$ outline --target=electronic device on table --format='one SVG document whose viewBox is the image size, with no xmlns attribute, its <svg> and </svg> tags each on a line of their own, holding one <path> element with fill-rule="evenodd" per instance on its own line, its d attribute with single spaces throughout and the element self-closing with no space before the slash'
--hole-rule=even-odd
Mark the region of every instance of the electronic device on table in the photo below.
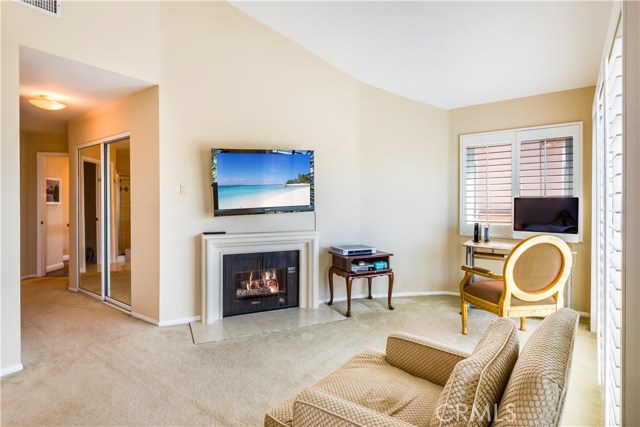
<svg viewBox="0 0 640 427">
<path fill-rule="evenodd" d="M 310 150 L 248 149 L 228 149 L 212 148 L 211 153 L 211 161 L 213 204 L 214 216 L 277 213 L 315 211 L 314 183 L 314 152 Z"/>
<path fill-rule="evenodd" d="M 513 213 L 513 238 L 526 238 L 536 234 L 549 234 L 554 235 L 568 242 L 580 242 L 580 209 L 578 197 L 515 197 Z"/>
<path fill-rule="evenodd" d="M 376 253 L 376 249 L 370 246 L 359 244 L 355 244 L 353 245 L 341 245 L 331 246 L 330 250 L 335 253 L 344 256 L 369 255 Z"/>
</svg>

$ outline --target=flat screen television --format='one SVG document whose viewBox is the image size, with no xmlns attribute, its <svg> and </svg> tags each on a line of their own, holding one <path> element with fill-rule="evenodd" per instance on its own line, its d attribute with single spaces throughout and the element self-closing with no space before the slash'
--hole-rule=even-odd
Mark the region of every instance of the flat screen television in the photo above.
<svg viewBox="0 0 640 427">
<path fill-rule="evenodd" d="M 579 198 L 575 197 L 514 197 L 513 229 L 515 238 L 525 238 L 535 234 L 552 234 L 570 242 L 578 242 L 580 229 L 579 218 Z"/>
<path fill-rule="evenodd" d="M 223 149 L 213 148 L 211 154 L 214 216 L 314 211 L 314 152 L 310 150 L 291 150 Z"/>
</svg>

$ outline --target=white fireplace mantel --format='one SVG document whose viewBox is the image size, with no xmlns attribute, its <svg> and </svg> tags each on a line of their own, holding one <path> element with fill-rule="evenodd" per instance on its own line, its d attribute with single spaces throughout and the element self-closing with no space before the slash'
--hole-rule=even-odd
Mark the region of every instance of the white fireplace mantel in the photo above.
<svg viewBox="0 0 640 427">
<path fill-rule="evenodd" d="M 223 310 L 223 286 L 223 255 L 259 252 L 270 252 L 288 250 L 299 250 L 299 308 L 317 308 L 319 304 L 318 276 L 319 264 L 319 240 L 317 231 L 294 231 L 292 232 L 244 233 L 230 234 L 203 234 L 201 238 L 202 244 L 202 308 L 201 319 L 204 324 L 209 324 L 222 318 Z"/>
</svg>

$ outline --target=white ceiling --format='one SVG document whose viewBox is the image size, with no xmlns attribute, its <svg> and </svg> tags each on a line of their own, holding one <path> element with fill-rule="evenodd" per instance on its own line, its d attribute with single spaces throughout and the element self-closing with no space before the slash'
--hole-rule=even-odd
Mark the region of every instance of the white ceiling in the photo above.
<svg viewBox="0 0 640 427">
<path fill-rule="evenodd" d="M 438 1 L 233 1 L 234 6 L 357 79 L 366 83 L 409 98 L 447 109 L 595 85 L 611 8 L 611 1 Z"/>
<path fill-rule="evenodd" d="M 152 86 L 153 84 L 29 48 L 20 47 L 20 129 L 26 132 L 37 133 L 66 133 L 68 120 L 95 108 Z M 68 106 L 64 110 L 48 111 L 40 109 L 28 103 L 29 99 L 36 98 L 40 95 L 49 95 Z"/>
</svg>

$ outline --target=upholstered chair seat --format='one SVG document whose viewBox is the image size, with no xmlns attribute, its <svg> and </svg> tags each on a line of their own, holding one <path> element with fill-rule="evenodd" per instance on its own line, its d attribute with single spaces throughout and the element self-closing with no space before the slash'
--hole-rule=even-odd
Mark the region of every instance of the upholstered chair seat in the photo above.
<svg viewBox="0 0 640 427">
<path fill-rule="evenodd" d="M 493 280 L 485 280 L 487 281 L 474 282 L 465 287 L 465 293 L 497 305 L 499 302 L 503 292 L 505 282 Z M 553 297 L 549 297 L 543 300 L 537 301 L 524 301 L 512 295 L 511 300 L 511 306 L 526 306 L 545 305 L 556 306 L 556 301 Z"/>
</svg>

